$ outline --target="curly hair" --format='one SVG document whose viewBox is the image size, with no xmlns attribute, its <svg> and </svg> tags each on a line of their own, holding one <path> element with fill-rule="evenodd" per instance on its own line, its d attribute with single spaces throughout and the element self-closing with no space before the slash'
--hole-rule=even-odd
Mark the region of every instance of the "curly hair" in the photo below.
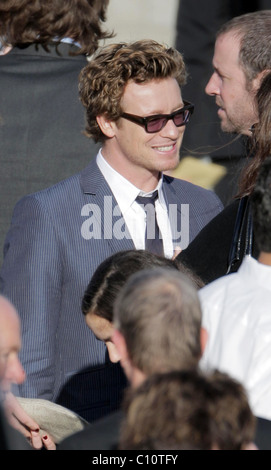
<svg viewBox="0 0 271 470">
<path fill-rule="evenodd" d="M 171 47 L 169 48 L 152 40 L 141 40 L 133 43 L 125 43 L 111 44 L 99 50 L 86 67 L 82 71 L 79 78 L 79 92 L 81 101 L 86 109 L 86 135 L 92 138 L 97 142 L 104 141 L 105 137 L 99 127 L 96 120 L 96 116 L 104 114 L 110 119 L 114 121 L 118 120 L 122 112 L 121 105 L 121 100 L 127 83 L 131 80 L 137 83 L 144 83 L 154 79 L 160 79 L 172 77 L 176 79 L 180 87 L 186 83 L 186 74 L 185 65 L 181 53 Z"/>
<path fill-rule="evenodd" d="M 101 23 L 106 20 L 106 12 L 109 0 L 9 0 L 0 0 L 0 36 L 2 45 L 7 46 L 16 46 L 31 43 L 35 43 L 40 44 L 45 47 L 53 41 L 57 44 L 63 38 L 68 37 L 79 43 L 81 47 L 74 55 L 79 54 L 93 54 L 98 47 L 99 40 L 113 36 L 109 33 L 102 30 Z"/>
<path fill-rule="evenodd" d="M 249 444 L 254 441 L 256 428 L 256 419 L 251 410 L 246 392 L 242 384 L 224 373 L 216 370 L 205 373 L 197 369 L 183 370 L 152 374 L 138 387 L 128 389 L 125 394 L 123 403 L 124 417 L 121 426 L 118 450 L 209 450 L 213 449 L 222 450 L 239 450 L 246 449 Z"/>
</svg>

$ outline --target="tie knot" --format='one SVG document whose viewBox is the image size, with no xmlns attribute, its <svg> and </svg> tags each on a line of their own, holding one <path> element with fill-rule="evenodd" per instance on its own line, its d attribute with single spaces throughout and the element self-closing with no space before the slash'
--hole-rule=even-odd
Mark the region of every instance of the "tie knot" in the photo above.
<svg viewBox="0 0 271 470">
<path fill-rule="evenodd" d="M 158 190 L 156 190 L 149 196 L 137 196 L 136 201 L 137 202 L 140 204 L 144 205 L 149 204 L 149 203 L 154 205 L 155 201 L 158 197 Z"/>
</svg>

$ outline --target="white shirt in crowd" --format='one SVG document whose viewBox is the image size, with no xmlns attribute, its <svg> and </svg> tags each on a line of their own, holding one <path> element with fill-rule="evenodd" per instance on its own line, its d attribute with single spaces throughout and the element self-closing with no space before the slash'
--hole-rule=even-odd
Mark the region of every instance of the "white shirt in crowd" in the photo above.
<svg viewBox="0 0 271 470">
<path fill-rule="evenodd" d="M 229 374 L 243 384 L 246 388 L 252 409 L 256 416 L 271 419 L 271 266 L 263 265 L 250 256 L 246 256 L 238 272 L 220 278 L 201 289 L 199 294 L 203 312 L 203 327 L 208 331 L 208 341 L 200 364 L 202 368 L 216 368 Z"/>
</svg>

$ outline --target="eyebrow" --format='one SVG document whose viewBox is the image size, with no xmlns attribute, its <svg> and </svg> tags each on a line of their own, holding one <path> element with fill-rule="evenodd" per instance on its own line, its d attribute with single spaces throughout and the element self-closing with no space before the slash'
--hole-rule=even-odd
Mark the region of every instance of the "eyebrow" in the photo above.
<svg viewBox="0 0 271 470">
<path fill-rule="evenodd" d="M 152 117 L 158 115 L 158 116 L 167 114 L 171 114 L 171 113 L 183 108 L 185 105 L 183 101 L 180 103 L 173 108 L 172 112 L 168 113 L 164 113 L 160 111 L 151 111 L 144 114 L 144 117 Z"/>
<path fill-rule="evenodd" d="M 216 68 L 213 64 L 213 69 L 215 73 L 216 73 L 221 77 L 225 78 L 229 78 L 229 74 L 228 73 L 224 73 L 223 70 L 222 70 L 217 67 Z"/>
</svg>

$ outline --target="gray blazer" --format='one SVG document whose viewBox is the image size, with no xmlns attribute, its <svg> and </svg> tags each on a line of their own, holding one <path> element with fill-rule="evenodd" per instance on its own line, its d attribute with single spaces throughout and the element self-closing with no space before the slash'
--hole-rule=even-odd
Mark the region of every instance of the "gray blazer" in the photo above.
<svg viewBox="0 0 271 470">
<path fill-rule="evenodd" d="M 20 357 L 27 374 L 26 382 L 18 388 L 21 396 L 42 398 L 55 401 L 75 411 L 89 421 L 101 416 L 115 407 L 120 398 L 120 390 L 124 382 L 120 367 L 110 363 L 104 343 L 97 340 L 87 326 L 81 311 L 81 299 L 94 271 L 103 260 L 117 251 L 135 248 L 130 238 L 120 239 L 113 229 L 111 239 L 108 235 L 109 229 L 120 218 L 112 219 L 105 207 L 105 195 L 115 207 L 116 202 L 94 159 L 87 168 L 81 172 L 43 191 L 26 196 L 16 205 L 4 249 L 5 256 L 0 275 L 0 290 L 17 306 L 22 322 L 22 349 Z M 173 233 L 181 232 L 179 225 L 181 220 L 186 224 L 188 220 L 182 219 L 183 204 L 189 204 L 189 242 L 223 207 L 214 193 L 184 181 L 164 176 L 163 188 L 167 205 L 177 204 L 177 220 L 173 221 Z M 95 230 L 96 239 L 88 236 Z"/>
</svg>

